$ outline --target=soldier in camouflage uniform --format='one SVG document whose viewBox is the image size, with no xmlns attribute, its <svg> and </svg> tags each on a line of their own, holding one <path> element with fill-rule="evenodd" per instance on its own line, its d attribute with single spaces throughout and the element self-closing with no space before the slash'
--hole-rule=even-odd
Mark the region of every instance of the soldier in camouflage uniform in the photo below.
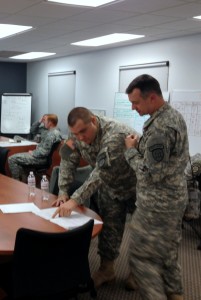
<svg viewBox="0 0 201 300">
<path fill-rule="evenodd" d="M 58 214 L 61 216 L 68 216 L 77 205 L 82 204 L 93 194 L 97 191 L 96 204 L 100 215 L 103 221 L 103 229 L 99 236 L 98 250 L 101 260 L 100 268 L 94 276 L 95 287 L 99 287 L 102 283 L 111 281 L 115 278 L 114 267 L 114 261 L 118 256 L 126 219 L 128 208 L 135 205 L 135 187 L 136 177 L 134 172 L 129 166 L 125 159 L 124 155 L 125 147 L 124 140 L 128 133 L 137 133 L 127 126 L 109 118 L 94 116 L 88 109 L 81 107 L 76 107 L 69 113 L 68 120 L 69 128 L 72 133 L 61 151 L 61 160 L 59 178 L 59 197 L 56 204 L 59 207 L 53 217 Z M 89 177 L 80 188 L 73 193 L 69 200 L 68 191 L 70 184 L 73 180 L 74 173 L 79 164 L 81 157 L 93 167 Z M 67 202 L 62 205 L 61 202 Z"/>
<path fill-rule="evenodd" d="M 51 150 L 54 143 L 61 141 L 61 134 L 59 130 L 57 128 L 58 119 L 56 115 L 52 114 L 47 114 L 45 117 L 44 124 L 47 129 L 47 133 L 42 141 L 37 146 L 35 150 L 24 153 L 20 153 L 16 154 L 13 155 L 8 158 L 8 162 L 12 177 L 15 179 L 20 180 L 23 175 L 23 166 L 25 166 L 37 164 L 37 165 L 42 164 L 40 165 L 47 163 L 47 158 Z"/>
<path fill-rule="evenodd" d="M 196 154 L 189 158 L 189 160 L 185 170 L 185 175 L 187 180 L 192 180 L 194 176 L 195 177 L 200 176 L 201 172 L 201 155 L 200 153 L 196 153 Z"/>
<path fill-rule="evenodd" d="M 45 137 L 48 131 L 48 130 L 45 126 L 45 118 L 46 114 L 42 116 L 39 121 L 35 121 L 32 125 L 30 129 L 31 139 L 33 139 L 37 141 L 37 135 L 40 135 L 40 139 L 43 140 Z"/>
<path fill-rule="evenodd" d="M 183 292 L 181 279 L 180 268 L 178 261 L 178 249 L 181 238 L 181 224 L 187 201 L 187 188 L 184 173 L 189 157 L 189 152 L 187 131 L 185 122 L 181 114 L 164 101 L 158 81 L 154 78 L 148 75 L 141 75 L 133 80 L 128 87 L 126 91 L 133 108 L 141 115 L 149 114 L 150 118 L 145 123 L 143 129 L 143 135 L 140 139 L 134 135 L 129 135 L 125 141 L 127 149 L 125 153 L 125 157 L 130 165 L 136 173 L 137 179 L 137 190 L 136 209 L 131 222 L 130 230 L 131 234 L 130 247 L 130 265 L 132 273 L 138 285 L 141 296 L 143 300 L 183 300 Z"/>
</svg>

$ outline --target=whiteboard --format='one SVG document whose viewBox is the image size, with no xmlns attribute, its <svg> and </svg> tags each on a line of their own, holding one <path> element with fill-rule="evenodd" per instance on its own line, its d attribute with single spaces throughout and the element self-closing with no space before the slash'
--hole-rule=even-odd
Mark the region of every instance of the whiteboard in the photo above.
<svg viewBox="0 0 201 300">
<path fill-rule="evenodd" d="M 30 132 L 31 114 L 31 98 L 32 98 L 31 94 L 9 94 L 5 93 L 2 95 L 1 108 L 1 131 L 2 133 L 13 134 L 27 134 Z"/>
<path fill-rule="evenodd" d="M 178 110 L 183 116 L 186 122 L 188 132 L 189 144 L 190 156 L 194 155 L 197 153 L 201 153 L 201 90 L 173 90 L 170 101 L 171 106 Z"/>
<path fill-rule="evenodd" d="M 119 121 L 123 123 L 128 125 L 133 128 L 139 133 L 142 134 L 144 122 L 149 118 L 149 115 L 141 116 L 134 110 L 132 110 L 131 104 L 128 99 L 128 95 L 124 93 L 117 93 L 119 92 L 115 93 L 114 108 L 113 117 Z"/>
</svg>

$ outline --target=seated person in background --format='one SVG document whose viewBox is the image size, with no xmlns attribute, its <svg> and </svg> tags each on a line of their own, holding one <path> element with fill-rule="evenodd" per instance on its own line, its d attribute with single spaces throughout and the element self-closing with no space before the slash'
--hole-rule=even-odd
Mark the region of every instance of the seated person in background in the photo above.
<svg viewBox="0 0 201 300">
<path fill-rule="evenodd" d="M 61 141 L 61 134 L 59 130 L 57 128 L 58 119 L 57 115 L 53 114 L 46 114 L 44 118 L 44 125 L 47 130 L 47 134 L 45 136 L 37 146 L 35 150 L 24 153 L 20 153 L 16 154 L 13 155 L 8 158 L 8 162 L 12 177 L 15 179 L 19 180 L 22 178 L 23 170 L 23 166 L 34 165 L 34 164 L 39 165 L 39 164 L 43 165 L 47 162 L 47 158 L 51 150 L 54 143 Z"/>
<path fill-rule="evenodd" d="M 45 118 L 46 114 L 42 116 L 39 121 L 35 121 L 32 125 L 30 129 L 30 139 L 35 140 L 33 141 L 40 142 L 45 137 L 48 131 L 48 130 L 45 126 Z M 38 139 L 38 134 L 40 138 L 40 140 L 38 140 Z"/>
<path fill-rule="evenodd" d="M 201 154 L 199 153 L 198 153 L 188 158 L 190 159 L 189 160 L 184 172 L 185 173 L 185 177 L 187 181 L 188 195 L 188 202 L 184 216 L 184 219 L 188 221 L 188 220 L 197 219 L 201 216 L 200 215 L 201 194 L 199 190 L 201 191 Z"/>
<path fill-rule="evenodd" d="M 21 137 L 23 136 L 16 135 L 14 136 L 14 140 L 18 142 L 19 141 L 27 140 L 27 139 L 36 141 L 38 143 L 44 138 L 48 130 L 47 129 L 44 124 L 46 114 L 42 116 L 39 121 L 35 121 L 32 125 L 30 129 L 30 133 L 27 138 Z"/>
<path fill-rule="evenodd" d="M 187 180 L 192 180 L 194 176 L 195 178 L 199 176 L 200 176 L 201 172 L 201 154 L 199 153 L 196 154 L 190 158 L 188 163 L 185 169 L 185 175 Z"/>
</svg>

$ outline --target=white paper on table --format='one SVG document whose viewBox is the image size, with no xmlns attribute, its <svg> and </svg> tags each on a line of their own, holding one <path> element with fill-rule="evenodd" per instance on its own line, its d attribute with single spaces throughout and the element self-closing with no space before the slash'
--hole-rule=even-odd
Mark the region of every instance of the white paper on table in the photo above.
<svg viewBox="0 0 201 300">
<path fill-rule="evenodd" d="M 22 203 L 6 204 L 1 204 L 0 206 L 0 210 L 4 213 L 15 213 L 30 212 L 34 213 L 38 211 L 39 209 L 34 203 L 30 202 L 28 203 Z"/>
<path fill-rule="evenodd" d="M 0 147 L 11 147 L 20 146 L 24 146 L 37 145 L 37 143 L 36 142 L 23 140 L 24 141 L 19 142 L 11 141 L 1 141 L 0 143 Z"/>
<path fill-rule="evenodd" d="M 66 229 L 70 229 L 78 227 L 88 222 L 88 221 L 92 218 L 85 215 L 73 211 L 69 217 L 62 217 L 56 216 L 53 220 L 52 216 L 56 210 L 58 208 L 56 207 L 52 207 L 50 208 L 39 210 L 36 211 L 35 214 L 41 217 Z M 102 224 L 103 222 L 99 220 L 94 219 L 94 224 Z"/>
<path fill-rule="evenodd" d="M 41 209 L 38 210 L 34 213 L 37 215 L 47 220 L 53 219 L 52 218 L 52 217 L 54 213 L 57 209 L 59 207 L 49 207 L 51 208 Z M 58 217 L 60 216 L 56 216 L 56 218 Z"/>
</svg>

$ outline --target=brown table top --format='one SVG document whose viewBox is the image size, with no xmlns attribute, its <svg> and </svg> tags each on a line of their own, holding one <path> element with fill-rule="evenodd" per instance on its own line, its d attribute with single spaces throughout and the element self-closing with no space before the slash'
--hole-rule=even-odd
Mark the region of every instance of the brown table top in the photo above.
<svg viewBox="0 0 201 300">
<path fill-rule="evenodd" d="M 32 213 L 17 213 L 5 214 L 0 211 L 0 255 L 10 255 L 13 253 L 16 233 L 19 228 L 23 227 L 36 230 L 48 232 L 63 232 L 67 230 L 59 226 Z M 52 203 L 57 197 L 51 193 L 48 201 L 43 201 L 41 191 L 40 189 L 36 189 L 36 194 L 34 198 L 30 198 L 28 194 L 28 185 L 24 183 L 18 181 L 6 176 L 0 174 L 0 204 L 18 203 L 27 202 L 34 202 L 37 207 L 42 208 L 46 208 L 51 207 Z M 81 206 L 76 209 L 77 211 L 91 217 L 96 219 L 101 220 L 101 219 L 95 212 L 85 207 Z M 95 237 L 100 232 L 102 228 L 102 224 L 95 225 L 93 230 L 92 237 Z"/>
</svg>

